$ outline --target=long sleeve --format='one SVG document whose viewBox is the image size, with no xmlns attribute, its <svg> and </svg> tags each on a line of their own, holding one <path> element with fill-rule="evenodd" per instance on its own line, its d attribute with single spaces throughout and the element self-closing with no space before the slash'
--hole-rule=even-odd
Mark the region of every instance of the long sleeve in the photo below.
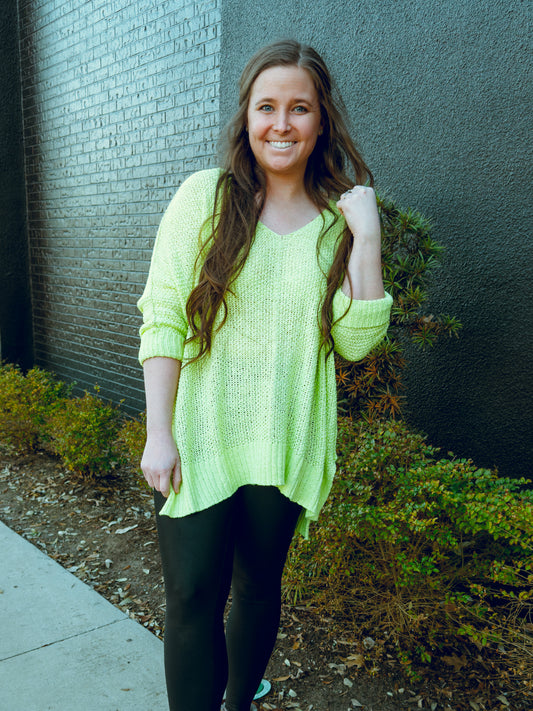
<svg viewBox="0 0 533 711">
<path fill-rule="evenodd" d="M 145 290 L 138 302 L 138 307 L 143 315 L 143 324 L 140 329 L 141 343 L 139 358 L 141 364 L 148 358 L 158 356 L 169 357 L 179 360 L 183 359 L 184 345 L 188 330 L 186 314 L 186 304 L 195 282 L 195 264 L 201 240 L 200 231 L 212 207 L 208 203 L 214 191 L 210 187 L 215 185 L 220 171 L 212 170 L 190 176 L 181 186 L 165 212 L 158 231 Z"/>
</svg>

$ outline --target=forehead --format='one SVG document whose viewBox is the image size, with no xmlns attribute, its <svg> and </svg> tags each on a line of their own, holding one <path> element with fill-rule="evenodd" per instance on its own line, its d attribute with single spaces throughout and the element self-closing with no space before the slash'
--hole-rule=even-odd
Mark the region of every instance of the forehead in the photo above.
<svg viewBox="0 0 533 711">
<path fill-rule="evenodd" d="M 252 85 L 250 97 L 252 101 L 264 98 L 277 98 L 281 99 L 292 98 L 306 99 L 312 103 L 318 102 L 318 95 L 311 75 L 306 69 L 296 66 L 275 66 L 264 70 L 258 75 Z"/>
</svg>

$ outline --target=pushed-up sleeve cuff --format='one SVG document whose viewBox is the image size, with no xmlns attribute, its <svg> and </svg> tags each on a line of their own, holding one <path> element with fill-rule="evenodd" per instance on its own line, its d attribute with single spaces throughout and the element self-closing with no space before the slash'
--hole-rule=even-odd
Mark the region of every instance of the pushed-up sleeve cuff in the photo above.
<svg viewBox="0 0 533 711">
<path fill-rule="evenodd" d="M 141 365 L 148 359 L 154 357 L 166 357 L 181 361 L 183 358 L 185 339 L 184 335 L 174 328 L 157 326 L 157 328 L 141 327 L 141 343 L 139 351 L 139 361 Z"/>
<path fill-rule="evenodd" d="M 332 334 L 335 344 L 335 350 L 344 358 L 351 361 L 361 360 L 383 339 L 388 329 L 390 318 L 390 312 L 393 301 L 391 296 L 387 292 L 382 299 L 368 300 L 360 300 L 352 299 L 339 288 L 335 294 L 333 301 L 333 318 L 334 322 L 340 319 L 332 328 Z"/>
</svg>

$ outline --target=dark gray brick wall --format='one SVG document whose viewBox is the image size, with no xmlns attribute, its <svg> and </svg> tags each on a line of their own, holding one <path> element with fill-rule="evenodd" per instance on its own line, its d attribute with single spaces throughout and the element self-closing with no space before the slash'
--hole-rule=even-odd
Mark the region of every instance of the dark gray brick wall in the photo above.
<svg viewBox="0 0 533 711">
<path fill-rule="evenodd" d="M 163 2 L 112 0 L 20 0 L 19 15 L 29 241 L 36 363 L 85 388 L 98 383 L 104 396 L 117 400 L 124 399 L 126 408 L 134 411 L 144 407 L 141 370 L 137 362 L 139 315 L 135 305 L 144 285 L 157 226 L 166 205 L 183 179 L 192 172 L 215 164 L 215 146 L 219 131 L 219 0 Z"/>
</svg>

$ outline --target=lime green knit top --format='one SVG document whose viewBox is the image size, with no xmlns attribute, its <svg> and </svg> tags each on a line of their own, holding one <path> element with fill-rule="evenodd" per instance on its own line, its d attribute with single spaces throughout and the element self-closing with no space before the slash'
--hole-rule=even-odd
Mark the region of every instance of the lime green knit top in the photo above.
<svg viewBox="0 0 533 711">
<path fill-rule="evenodd" d="M 326 235 L 317 256 L 317 241 L 321 232 L 334 220 L 327 211 L 290 235 L 278 235 L 259 222 L 251 250 L 242 270 L 227 295 L 228 319 L 219 331 L 213 330 L 212 353 L 181 369 L 173 422 L 173 433 L 181 459 L 182 483 L 178 494 L 171 492 L 161 513 L 177 518 L 209 507 L 231 496 L 240 486 L 248 484 L 276 486 L 287 497 L 304 508 L 296 529 L 307 537 L 310 520 L 316 520 L 330 490 L 335 470 L 337 421 L 335 372 L 333 355 L 326 360 L 318 323 L 318 314 L 336 244 L 345 223 L 341 218 Z M 196 352 L 197 344 L 184 342 L 189 334 L 185 306 L 198 275 L 194 267 L 199 250 L 201 225 L 213 212 L 215 186 L 220 170 L 200 171 L 186 180 L 173 198 L 160 224 L 146 287 L 138 305 L 143 314 L 139 361 L 160 355 L 185 362 Z M 368 301 L 351 300 L 339 288 L 333 300 L 334 320 L 347 312 L 332 330 L 337 352 L 349 360 L 362 359 L 384 336 L 388 326 L 392 297 Z"/>
</svg>

